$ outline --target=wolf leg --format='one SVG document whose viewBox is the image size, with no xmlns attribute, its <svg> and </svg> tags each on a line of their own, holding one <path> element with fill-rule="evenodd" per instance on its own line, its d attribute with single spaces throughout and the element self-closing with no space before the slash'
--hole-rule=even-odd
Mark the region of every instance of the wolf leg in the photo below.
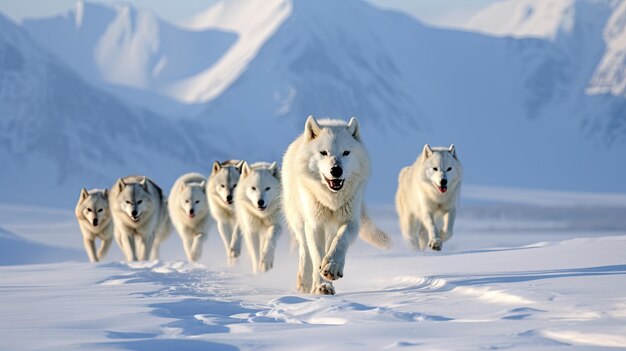
<svg viewBox="0 0 626 351">
<path fill-rule="evenodd" d="M 113 240 L 111 236 L 109 236 L 109 237 L 103 240 L 101 240 L 101 242 L 97 255 L 98 261 L 102 260 L 106 255 L 107 254 Z"/>
<path fill-rule="evenodd" d="M 310 293 L 312 288 L 312 283 L 311 279 L 313 270 L 311 259 L 304 235 L 301 233 L 296 239 L 298 245 L 299 255 L 299 267 L 297 277 L 297 288 L 299 292 L 304 293 Z"/>
<path fill-rule="evenodd" d="M 323 267 L 321 265 L 325 249 L 325 235 L 323 226 L 318 226 L 314 228 L 308 225 L 305 225 L 305 232 L 307 244 L 313 268 L 312 277 L 312 286 L 311 293 L 318 294 L 335 295 L 335 290 L 332 283 L 322 278 L 321 272 Z"/>
<path fill-rule="evenodd" d="M 275 225 L 269 227 L 264 235 L 265 239 L 261 248 L 261 252 L 259 266 L 259 271 L 264 272 L 268 271 L 273 268 L 274 263 L 275 251 L 279 234 L 280 234 L 280 228 Z"/>
<path fill-rule="evenodd" d="M 448 212 L 444 213 L 443 217 L 443 221 L 441 233 L 441 238 L 444 242 L 450 239 L 453 235 L 453 229 L 455 221 L 456 213 L 456 208 L 451 208 Z"/>
<path fill-rule="evenodd" d="M 240 256 L 241 250 L 241 244 L 242 236 L 241 231 L 239 226 L 236 222 L 233 226 L 233 230 L 232 232 L 230 244 L 228 252 L 229 258 L 234 259 Z"/>
<path fill-rule="evenodd" d="M 146 234 L 146 236 L 142 238 L 142 247 L 143 245 L 142 252 L 142 260 L 146 261 L 150 259 L 150 254 L 152 250 L 154 244 L 155 238 L 155 233 L 153 232 L 151 233 Z"/>
<path fill-rule="evenodd" d="M 329 280 L 336 280 L 343 277 L 344 273 L 345 260 L 347 251 L 349 246 L 356 238 L 358 234 L 358 223 L 352 222 L 341 226 L 333 240 L 329 250 L 325 257 L 323 258 L 319 273 Z"/>
<path fill-rule="evenodd" d="M 197 232 L 199 233 L 193 233 L 193 239 L 192 239 L 189 251 L 190 256 L 192 261 L 197 261 L 201 258 L 204 241 L 206 240 L 206 233 L 201 233 Z"/>
<path fill-rule="evenodd" d="M 91 262 L 98 262 L 98 257 L 96 253 L 95 244 L 94 240 L 84 237 L 83 240 L 84 246 L 90 261 Z"/>
<path fill-rule="evenodd" d="M 259 260 L 259 233 L 255 232 L 250 228 L 246 228 L 246 230 L 243 230 L 243 235 L 244 239 L 250 258 L 252 265 L 253 273 L 257 273 Z"/>
<path fill-rule="evenodd" d="M 435 225 L 434 220 L 432 215 L 428 213 L 422 213 L 422 219 L 424 228 L 428 234 L 428 246 L 435 251 L 440 251 L 442 247 L 442 241 L 440 237 L 437 229 Z"/>
</svg>

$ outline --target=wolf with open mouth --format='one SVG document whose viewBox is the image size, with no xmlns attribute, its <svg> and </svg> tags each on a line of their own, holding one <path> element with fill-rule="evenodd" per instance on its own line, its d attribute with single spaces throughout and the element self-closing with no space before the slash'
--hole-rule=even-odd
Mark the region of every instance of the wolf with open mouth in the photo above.
<svg viewBox="0 0 626 351">
<path fill-rule="evenodd" d="M 300 257 L 297 285 L 300 292 L 323 294 L 334 294 L 335 290 L 332 281 L 343 277 L 346 254 L 349 246 L 359 234 L 362 239 L 376 246 L 387 248 L 391 243 L 390 236 L 377 228 L 366 214 L 363 205 L 363 199 L 366 182 L 370 174 L 370 160 L 363 143 L 358 120 L 354 117 L 350 119 L 349 123 L 339 120 L 326 119 L 318 121 L 312 115 L 306 121 L 304 131 L 288 148 L 283 159 L 283 208 L 287 222 L 298 243 Z"/>
<path fill-rule="evenodd" d="M 452 237 L 457 205 L 463 173 L 463 168 L 460 162 L 454 146 L 446 147 L 431 147 L 426 143 L 422 152 L 413 165 L 403 168 L 400 173 L 398 189 L 396 195 L 396 208 L 399 216 L 401 232 L 406 241 L 415 249 L 424 250 L 427 246 L 436 251 L 441 251 L 443 243 Z"/>
</svg>

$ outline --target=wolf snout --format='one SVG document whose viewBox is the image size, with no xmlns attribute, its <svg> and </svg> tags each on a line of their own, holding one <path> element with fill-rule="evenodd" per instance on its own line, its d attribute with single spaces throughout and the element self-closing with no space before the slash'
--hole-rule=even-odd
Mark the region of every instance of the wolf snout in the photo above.
<svg viewBox="0 0 626 351">
<path fill-rule="evenodd" d="M 189 210 L 189 215 L 191 216 L 195 215 L 195 211 L 193 208 Z"/>
<path fill-rule="evenodd" d="M 133 210 L 131 213 L 131 214 L 133 217 L 137 217 L 138 213 L 136 210 Z"/>
<path fill-rule="evenodd" d="M 232 195 L 228 195 L 226 198 L 227 203 L 230 204 L 233 202 L 233 197 Z"/>
<path fill-rule="evenodd" d="M 447 182 L 447 178 L 446 180 L 445 178 L 441 180 L 441 186 L 447 186 L 448 180 Z"/>
<path fill-rule="evenodd" d="M 266 202 L 262 199 L 259 199 L 257 203 L 259 207 L 264 207 L 265 203 Z"/>
<path fill-rule="evenodd" d="M 93 226 L 97 226 L 99 222 L 97 218 L 94 218 L 93 221 Z"/>
<path fill-rule="evenodd" d="M 343 169 L 341 167 L 337 166 L 333 166 L 330 170 L 330 172 L 333 177 L 337 178 L 341 177 L 343 173 Z"/>
</svg>

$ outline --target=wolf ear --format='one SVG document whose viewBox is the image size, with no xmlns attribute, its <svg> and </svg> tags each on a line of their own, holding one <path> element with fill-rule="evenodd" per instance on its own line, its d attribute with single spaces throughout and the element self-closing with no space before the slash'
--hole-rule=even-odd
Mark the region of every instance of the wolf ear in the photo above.
<svg viewBox="0 0 626 351">
<path fill-rule="evenodd" d="M 360 134 L 360 128 L 358 120 L 356 117 L 352 117 L 349 122 L 347 128 L 349 132 L 356 140 L 361 141 Z"/>
<path fill-rule="evenodd" d="M 199 187 L 200 186 L 203 192 L 206 192 L 206 188 L 207 182 L 208 181 L 204 180 L 200 183 Z"/>
<path fill-rule="evenodd" d="M 451 145 L 448 150 L 448 151 L 453 157 L 453 159 L 454 157 L 457 161 L 458 159 L 454 144 L 451 144 Z"/>
<path fill-rule="evenodd" d="M 180 192 L 182 192 L 186 187 L 187 186 L 185 182 L 181 182 L 179 189 Z"/>
<path fill-rule="evenodd" d="M 219 161 L 214 161 L 214 162 L 212 166 L 212 175 L 216 174 L 222 167 Z"/>
<path fill-rule="evenodd" d="M 279 178 L 279 168 L 276 161 L 272 163 L 268 169 L 272 175 L 273 176 L 276 178 Z"/>
<path fill-rule="evenodd" d="M 245 160 L 242 160 L 238 162 L 235 167 L 236 167 L 240 174 L 242 172 L 242 168 L 244 163 L 245 163 Z"/>
<path fill-rule="evenodd" d="M 115 186 L 118 190 L 120 193 L 123 190 L 126 185 L 122 178 L 119 178 Z"/>
<path fill-rule="evenodd" d="M 241 172 L 241 177 L 244 178 L 248 176 L 250 174 L 251 170 L 247 162 L 244 161 L 242 165 Z"/>
<path fill-rule="evenodd" d="M 423 154 L 425 158 L 428 158 L 432 156 L 433 152 L 429 144 L 425 144 L 422 154 Z"/>
<path fill-rule="evenodd" d="M 305 132 L 306 140 L 309 141 L 316 138 L 319 134 L 321 130 L 321 128 L 315 118 L 311 115 L 307 118 L 305 125 Z"/>
<path fill-rule="evenodd" d="M 143 176 L 139 182 L 140 186 L 142 186 L 142 188 L 146 191 L 148 191 L 147 182 L 147 177 Z"/>
<path fill-rule="evenodd" d="M 108 189 L 104 189 L 103 193 L 102 194 L 102 198 L 103 196 L 104 200 L 108 200 Z"/>
<path fill-rule="evenodd" d="M 81 190 L 79 199 L 79 203 L 83 202 L 89 195 L 88 191 L 83 187 Z"/>
</svg>

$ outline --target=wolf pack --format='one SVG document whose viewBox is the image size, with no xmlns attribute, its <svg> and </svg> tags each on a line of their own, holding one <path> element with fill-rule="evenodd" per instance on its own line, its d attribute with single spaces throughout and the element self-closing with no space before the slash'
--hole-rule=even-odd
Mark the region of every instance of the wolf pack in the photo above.
<svg viewBox="0 0 626 351">
<path fill-rule="evenodd" d="M 199 173 L 187 173 L 177 178 L 167 195 L 154 180 L 146 176 L 128 176 L 118 179 L 110 189 L 81 189 L 75 212 L 82 233 L 85 250 L 91 262 L 98 262 L 105 257 L 114 239 L 128 261 L 159 259 L 159 248 L 174 229 L 180 237 L 187 259 L 192 262 L 200 260 L 204 244 L 212 228 L 216 227 L 230 263 L 235 262 L 242 252 L 243 243 L 255 274 L 273 269 L 276 249 L 282 226 L 286 224 L 297 246 L 299 258 L 296 286 L 301 293 L 335 294 L 334 281 L 343 277 L 348 248 L 358 237 L 376 247 L 387 249 L 392 246 L 391 236 L 378 227 L 368 215 L 364 203 L 365 186 L 371 172 L 370 158 L 364 144 L 358 119 L 353 117 L 347 122 L 335 119 L 318 119 L 308 116 L 302 133 L 286 148 L 280 168 L 277 162 L 214 161 L 208 178 Z M 426 144 L 414 163 L 400 170 L 395 201 L 402 237 L 415 250 L 433 249 L 438 252 L 452 236 L 463 172 L 455 147 L 432 147 Z"/>
</svg>

